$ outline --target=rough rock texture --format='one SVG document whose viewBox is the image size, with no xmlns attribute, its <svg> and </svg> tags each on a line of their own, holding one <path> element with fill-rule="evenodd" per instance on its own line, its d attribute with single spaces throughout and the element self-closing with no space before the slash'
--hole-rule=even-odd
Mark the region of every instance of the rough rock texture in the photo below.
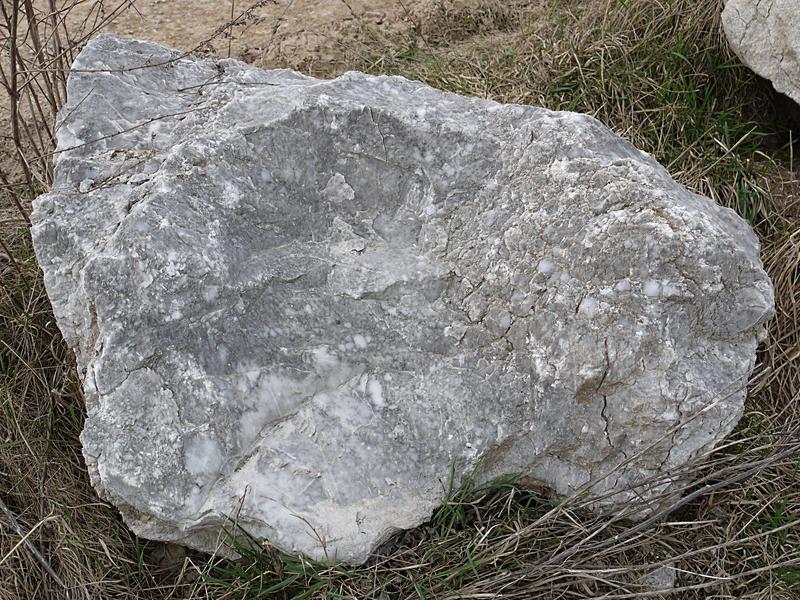
<svg viewBox="0 0 800 600">
<path fill-rule="evenodd" d="M 668 592 L 676 587 L 677 572 L 674 562 L 671 561 L 666 565 L 657 568 L 643 575 L 640 582 L 645 586 L 647 591 L 659 591 Z"/>
<path fill-rule="evenodd" d="M 776 90 L 792 98 L 796 103 L 800 104 L 800 0 L 728 0 L 722 14 L 723 28 L 730 44 L 743 63 L 759 75 L 771 81 Z"/>
<path fill-rule="evenodd" d="M 329 560 L 360 562 L 394 530 L 418 525 L 441 502 L 452 468 L 457 481 L 475 469 L 480 481 L 506 473 L 525 473 L 568 495 L 595 479 L 598 509 L 618 507 L 637 494 L 647 498 L 665 488 L 640 485 L 645 478 L 672 471 L 721 440 L 738 421 L 759 335 L 772 311 L 772 287 L 759 262 L 757 239 L 739 216 L 677 185 L 660 165 L 588 116 L 460 97 L 400 78 L 349 73 L 333 81 L 320 81 L 287 71 L 261 71 L 237 62 L 198 60 L 159 46 L 105 35 L 94 39 L 76 60 L 59 126 L 55 189 L 35 201 L 33 237 L 59 326 L 76 353 L 89 411 L 82 440 L 93 483 L 140 535 L 210 549 L 226 516 L 237 512 L 243 527 L 283 549 Z"/>
</svg>

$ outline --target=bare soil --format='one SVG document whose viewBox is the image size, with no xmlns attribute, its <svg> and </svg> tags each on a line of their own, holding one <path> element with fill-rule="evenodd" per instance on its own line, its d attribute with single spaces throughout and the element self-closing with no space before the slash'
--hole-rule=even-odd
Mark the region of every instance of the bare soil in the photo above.
<svg viewBox="0 0 800 600">
<path fill-rule="evenodd" d="M 333 76 L 345 69 L 343 57 L 349 48 L 354 50 L 366 34 L 367 29 L 392 33 L 401 33 L 414 27 L 414 22 L 434 4 L 434 0 L 271 0 L 266 2 L 211 0 L 140 0 L 135 3 L 135 9 L 128 11 L 105 29 L 121 35 L 145 39 L 186 51 L 196 51 L 231 57 L 268 68 L 293 68 L 315 76 Z M 233 26 L 223 27 L 233 20 Z"/>
</svg>

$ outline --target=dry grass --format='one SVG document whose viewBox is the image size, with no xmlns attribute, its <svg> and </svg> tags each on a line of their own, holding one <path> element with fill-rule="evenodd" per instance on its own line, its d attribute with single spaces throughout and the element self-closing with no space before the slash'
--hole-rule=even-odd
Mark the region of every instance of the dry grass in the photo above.
<svg viewBox="0 0 800 600">
<path fill-rule="evenodd" d="M 728 442 L 690 470 L 694 481 L 671 510 L 637 525 L 621 516 L 597 518 L 586 511 L 581 496 L 559 504 L 526 480 L 498 482 L 484 489 L 462 488 L 426 524 L 395 539 L 367 565 L 359 568 L 328 567 L 253 547 L 239 547 L 245 559 L 234 563 L 193 554 L 170 556 L 168 546 L 136 539 L 121 523 L 115 510 L 98 500 L 88 484 L 78 438 L 84 416 L 80 388 L 70 355 L 56 329 L 25 225 L 31 196 L 49 185 L 53 110 L 63 99 L 63 79 L 73 50 L 98 23 L 86 22 L 84 32 L 63 31 L 64 11 L 47 10 L 31 18 L 42 26 L 39 43 L 26 28 L 28 2 L 4 3 L 3 84 L 10 98 L 17 98 L 16 127 L 5 141 L 23 163 L 12 171 L 3 163 L 9 210 L 0 213 L 0 528 L 0 598 L 622 598 L 663 596 L 642 584 L 648 573 L 665 568 L 677 574 L 676 598 L 794 599 L 800 597 L 800 264 L 800 194 L 789 136 L 773 91 L 736 62 L 719 32 L 719 2 L 694 0 L 471 2 L 467 11 L 451 0 L 432 7 L 410 36 L 388 40 L 369 30 L 366 45 L 350 49 L 352 68 L 417 77 L 438 87 L 496 99 L 591 113 L 661 161 L 682 183 L 735 209 L 752 223 L 762 240 L 764 263 L 775 284 L 777 311 L 751 385 L 744 418 Z M 16 85 L 11 83 L 13 6 L 18 8 Z"/>
</svg>

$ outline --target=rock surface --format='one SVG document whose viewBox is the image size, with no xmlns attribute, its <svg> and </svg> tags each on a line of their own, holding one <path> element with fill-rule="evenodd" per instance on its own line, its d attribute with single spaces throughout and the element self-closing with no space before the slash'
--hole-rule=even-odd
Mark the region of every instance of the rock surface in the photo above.
<svg viewBox="0 0 800 600">
<path fill-rule="evenodd" d="M 676 587 L 676 568 L 674 562 L 671 562 L 666 565 L 657 568 L 643 575 L 641 583 L 644 585 L 647 591 L 662 592 L 669 593 L 669 591 Z"/>
<path fill-rule="evenodd" d="M 792 98 L 796 103 L 800 104 L 800 2 L 796 0 L 727 0 L 722 16 L 723 29 L 731 46 L 743 63 L 759 75 L 771 81 L 776 90 Z"/>
<path fill-rule="evenodd" d="M 444 496 L 452 470 L 456 485 L 471 471 L 482 481 L 506 473 L 523 473 L 570 495 L 593 480 L 598 509 L 618 507 L 638 495 L 646 500 L 665 488 L 642 483 L 651 476 L 671 472 L 721 441 L 739 419 L 760 333 L 772 312 L 772 287 L 759 262 L 757 238 L 741 218 L 675 183 L 660 165 L 588 116 L 460 97 L 400 78 L 351 73 L 325 82 L 287 71 L 262 71 L 231 60 L 200 60 L 148 43 L 102 35 L 92 40 L 76 60 L 59 126 L 54 189 L 35 201 L 33 237 L 59 327 L 76 354 L 89 410 L 82 439 L 92 482 L 139 535 L 211 550 L 226 516 L 236 514 L 243 527 L 285 551 L 358 564 L 392 532 L 425 521 Z"/>
</svg>

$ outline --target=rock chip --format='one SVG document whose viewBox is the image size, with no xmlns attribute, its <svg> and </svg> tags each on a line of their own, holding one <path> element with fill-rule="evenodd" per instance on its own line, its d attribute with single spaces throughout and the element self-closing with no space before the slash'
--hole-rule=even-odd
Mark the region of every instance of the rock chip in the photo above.
<svg viewBox="0 0 800 600">
<path fill-rule="evenodd" d="M 324 560 L 360 563 L 394 531 L 422 523 L 442 501 L 452 474 L 456 487 L 468 473 L 482 481 L 507 473 L 523 474 L 569 496 L 592 482 L 598 510 L 624 507 L 632 498 L 651 499 L 668 487 L 647 483 L 654 475 L 669 474 L 715 446 L 739 420 L 759 337 L 773 309 L 772 285 L 762 269 L 756 236 L 737 214 L 679 186 L 657 162 L 588 116 L 462 97 L 401 78 L 350 73 L 325 82 L 286 70 L 263 71 L 235 61 L 197 59 L 151 43 L 100 35 L 76 58 L 59 124 L 54 188 L 35 201 L 33 238 L 58 324 L 76 354 L 88 411 L 82 442 L 92 482 L 140 536 L 211 550 L 228 515 L 282 550 Z"/>
<path fill-rule="evenodd" d="M 793 99 L 796 103 L 800 104 L 800 3 L 796 0 L 727 0 L 722 16 L 723 29 L 731 46 L 743 63 L 759 75 L 771 81 L 775 89 Z"/>
<path fill-rule="evenodd" d="M 645 587 L 645 591 L 658 592 L 669 594 L 672 589 L 676 587 L 677 572 L 674 561 L 671 561 L 667 564 L 659 567 L 645 574 L 641 578 L 641 584 Z"/>
</svg>

